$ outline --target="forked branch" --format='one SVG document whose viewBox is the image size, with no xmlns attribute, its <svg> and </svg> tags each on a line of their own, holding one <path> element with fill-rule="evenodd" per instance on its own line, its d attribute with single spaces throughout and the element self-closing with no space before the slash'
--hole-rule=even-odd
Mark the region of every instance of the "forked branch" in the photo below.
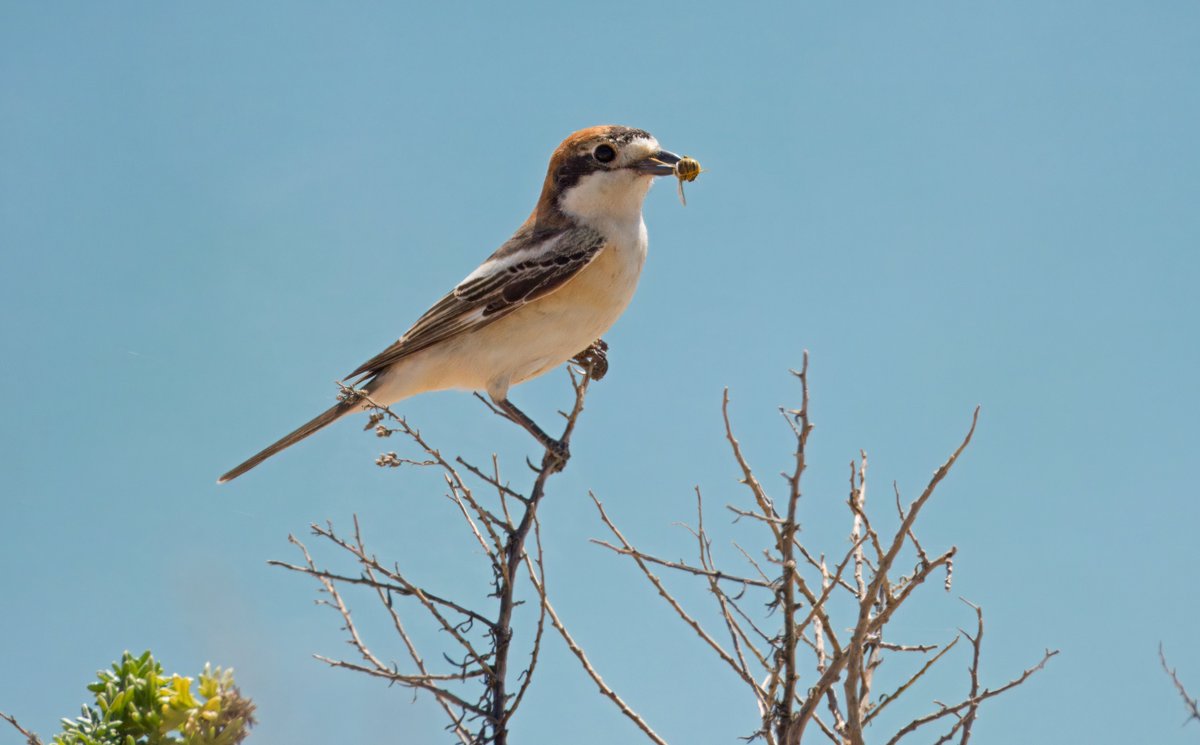
<svg viewBox="0 0 1200 745">
<path fill-rule="evenodd" d="M 704 506 L 697 489 L 697 525 L 688 529 L 696 539 L 697 556 L 694 562 L 663 558 L 637 547 L 617 526 L 600 501 L 593 496 L 602 522 L 616 541 L 594 541 L 618 555 L 632 559 L 663 600 L 703 643 L 703 648 L 720 658 L 753 693 L 758 709 L 758 726 L 748 737 L 774 745 L 798 745 L 810 723 L 836 745 L 864 745 L 864 729 L 886 709 L 894 715 L 896 700 L 915 696 L 928 671 L 946 659 L 957 646 L 958 637 L 943 645 L 890 640 L 890 621 L 930 577 L 944 571 L 947 591 L 956 547 L 932 554 L 918 541 L 918 519 L 973 438 L 980 410 L 974 410 L 967 433 L 913 502 L 904 507 L 895 488 L 897 527 L 884 535 L 867 504 L 867 453 L 851 464 L 849 508 L 849 546 L 838 563 L 830 568 L 824 552 L 800 540 L 801 479 L 807 468 L 807 444 L 813 426 L 809 419 L 808 354 L 800 370 L 793 372 L 801 387 L 800 408 L 781 410 L 793 436 L 791 466 L 782 472 L 784 493 L 774 497 L 758 477 L 732 428 L 728 390 L 722 398 L 721 413 L 727 442 L 749 500 L 727 506 L 743 529 L 757 534 L 758 551 L 745 550 L 746 540 L 731 542 L 758 575 L 751 578 L 723 569 L 714 550 L 712 529 L 705 527 Z M 977 619 L 975 634 L 962 632 L 972 649 L 966 697 L 901 725 L 892 737 L 892 743 L 925 726 L 952 716 L 955 722 L 940 742 L 956 737 L 968 744 L 980 704 L 1023 683 L 1057 653 L 1047 650 L 1041 662 L 997 688 L 982 688 L 980 670 L 983 630 L 983 611 L 972 605 Z M 696 613 L 687 609 L 651 567 L 703 580 L 715 606 L 713 614 L 725 628 L 729 646 L 719 642 Z M 913 654 L 928 656 L 887 693 L 876 690 L 875 672 L 885 659 L 896 658 L 896 665 L 909 665 Z M 915 566 L 908 574 L 897 573 L 896 566 Z"/>
<path fill-rule="evenodd" d="M 560 626 L 545 595 L 544 564 L 539 540 L 532 556 L 525 545 L 530 534 L 536 531 L 538 507 L 546 495 L 547 482 L 564 464 L 562 453 L 546 446 L 541 467 L 533 467 L 535 475 L 527 493 L 522 493 L 502 478 L 496 458 L 486 471 L 460 458 L 447 458 L 402 417 L 356 390 L 344 389 L 342 395 L 359 401 L 372 412 L 368 426 L 380 437 L 402 436 L 419 452 L 415 458 L 386 452 L 376 463 L 384 467 L 420 466 L 441 470 L 449 500 L 492 572 L 491 600 L 462 600 L 417 581 L 396 563 L 383 563 L 368 549 L 356 515 L 351 536 L 340 535 L 331 523 L 311 525 L 312 534 L 355 564 L 355 572 L 338 572 L 319 566 L 306 546 L 291 536 L 304 562 L 273 561 L 269 563 L 316 579 L 324 599 L 318 602 L 336 609 L 358 661 L 315 656 L 330 666 L 351 670 L 432 695 L 447 716 L 449 729 L 462 745 L 507 745 L 510 721 L 525 698 L 539 659 L 546 619 Z M 368 589 L 390 622 L 409 659 L 405 665 L 375 655 L 352 614 L 345 588 Z M 539 604 L 521 665 L 514 663 L 515 612 L 520 602 L 522 565 L 526 566 Z M 582 412 L 591 370 L 575 371 L 569 371 L 574 400 L 557 443 L 566 449 Z M 422 654 L 404 620 L 414 614 L 441 631 L 447 645 L 433 654 Z M 496 603 L 489 610 L 481 602 Z M 475 489 L 474 479 L 485 486 Z"/>
</svg>

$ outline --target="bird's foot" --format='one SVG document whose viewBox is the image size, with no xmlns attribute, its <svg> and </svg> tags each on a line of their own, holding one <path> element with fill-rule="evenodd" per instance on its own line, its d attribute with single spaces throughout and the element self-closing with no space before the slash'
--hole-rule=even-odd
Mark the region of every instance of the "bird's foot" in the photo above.
<svg viewBox="0 0 1200 745">
<path fill-rule="evenodd" d="M 533 420 L 510 401 L 503 398 L 494 398 L 493 402 L 500 413 L 529 432 L 546 451 L 543 458 L 542 467 L 552 473 L 563 470 L 570 456 L 569 449 L 566 443 L 550 436 L 536 424 Z"/>
<path fill-rule="evenodd" d="M 542 470 L 547 470 L 551 473 L 555 473 L 563 470 L 570 457 L 570 452 L 567 444 L 559 440 L 548 439 L 546 442 L 540 443 L 545 447 L 546 451 L 542 461 Z"/>
<path fill-rule="evenodd" d="M 608 344 L 602 339 L 596 339 L 590 346 L 573 357 L 572 361 L 580 366 L 588 375 L 591 380 L 599 382 L 606 374 L 609 367 L 607 356 Z"/>
</svg>

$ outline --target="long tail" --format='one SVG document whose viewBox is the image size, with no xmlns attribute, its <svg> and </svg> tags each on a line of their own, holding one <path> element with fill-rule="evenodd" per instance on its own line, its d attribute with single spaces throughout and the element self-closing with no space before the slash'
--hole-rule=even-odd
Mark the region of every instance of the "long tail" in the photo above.
<svg viewBox="0 0 1200 745">
<path fill-rule="evenodd" d="M 353 401 L 340 402 L 239 465 L 227 472 L 219 478 L 218 483 L 225 483 L 239 476 L 255 467 L 268 458 L 313 434 L 351 412 L 357 408 L 357 403 Z"/>
</svg>

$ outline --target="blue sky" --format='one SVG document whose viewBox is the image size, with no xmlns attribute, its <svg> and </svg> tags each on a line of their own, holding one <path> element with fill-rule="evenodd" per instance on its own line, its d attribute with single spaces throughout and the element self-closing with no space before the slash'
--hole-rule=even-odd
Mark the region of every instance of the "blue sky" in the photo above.
<svg viewBox="0 0 1200 745">
<path fill-rule="evenodd" d="M 983 712 L 976 742 L 1195 742 L 1155 653 L 1160 639 L 1195 693 L 1200 687 L 1196 457 L 1200 408 L 1200 210 L 1200 6 L 1192 2 L 1075 2 L 510 5 L 255 3 L 0 4 L 0 333 L 7 412 L 0 421 L 5 539 L 1 543 L 0 707 L 46 735 L 82 702 L 83 684 L 124 650 L 150 648 L 174 671 L 229 664 L 261 710 L 254 742 L 443 741 L 439 712 L 427 701 L 318 664 L 309 655 L 347 653 L 331 612 L 314 606 L 311 584 L 266 566 L 312 521 L 362 519 L 372 545 L 440 587 L 467 589 L 477 565 L 432 473 L 374 468 L 380 444 L 351 423 L 334 427 L 224 488 L 215 476 L 329 404 L 334 380 L 383 347 L 511 233 L 533 206 L 549 152 L 571 130 L 609 121 L 642 127 L 707 167 L 683 208 L 666 182 L 645 203 L 652 250 L 637 298 L 611 334 L 611 374 L 594 388 L 566 471 L 543 509 L 555 602 L 606 677 L 673 743 L 731 743 L 754 728 L 754 704 L 621 561 L 586 542 L 603 531 L 585 495 L 592 488 L 633 538 L 668 555 L 691 551 L 684 531 L 697 483 L 714 507 L 740 498 L 719 422 L 721 388 L 731 387 L 736 427 L 765 480 L 785 465 L 790 441 L 774 409 L 799 395 L 787 372 L 810 350 L 814 431 L 803 511 L 806 533 L 831 554 L 844 550 L 846 465 L 863 448 L 871 455 L 872 497 L 917 492 L 983 406 L 977 438 L 927 513 L 926 544 L 959 547 L 953 595 L 931 588 L 903 626 L 913 642 L 944 640 L 972 619 L 956 594 L 983 605 L 988 620 L 984 680 L 1000 684 L 1051 647 L 1063 650 L 1042 675 Z M 636 733 L 594 690 L 560 645 L 552 644 L 517 730 L 523 742 L 634 742 Z M 516 480 L 529 440 L 463 393 L 427 394 L 398 407 L 438 446 L 484 462 L 495 451 Z M 568 401 L 564 375 L 553 374 L 514 390 L 514 400 L 543 421 Z M 913 715 L 963 689 L 962 658 L 909 703 Z M 701 588 L 676 581 L 689 604 L 706 607 Z M 742 529 L 721 525 L 723 549 Z"/>
</svg>

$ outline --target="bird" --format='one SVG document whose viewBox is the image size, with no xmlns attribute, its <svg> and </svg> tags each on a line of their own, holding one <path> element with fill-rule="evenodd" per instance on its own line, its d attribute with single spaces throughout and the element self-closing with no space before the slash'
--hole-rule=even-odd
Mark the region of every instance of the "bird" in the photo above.
<svg viewBox="0 0 1200 745">
<path fill-rule="evenodd" d="M 498 410 L 527 431 L 564 465 L 569 455 L 566 445 L 550 436 L 509 400 L 509 389 L 571 360 L 586 361 L 600 374 L 607 369 L 606 344 L 601 339 L 626 308 L 635 291 L 647 254 L 648 237 L 641 208 L 654 178 L 676 174 L 676 166 L 683 158 L 665 149 L 644 129 L 604 124 L 572 133 L 553 151 L 534 211 L 507 241 L 428 310 L 397 341 L 353 370 L 342 382 L 384 407 L 423 392 L 450 389 L 485 391 Z M 219 477 L 218 483 L 229 482 L 283 450 L 363 407 L 363 397 L 342 395 L 333 406 Z"/>
</svg>

